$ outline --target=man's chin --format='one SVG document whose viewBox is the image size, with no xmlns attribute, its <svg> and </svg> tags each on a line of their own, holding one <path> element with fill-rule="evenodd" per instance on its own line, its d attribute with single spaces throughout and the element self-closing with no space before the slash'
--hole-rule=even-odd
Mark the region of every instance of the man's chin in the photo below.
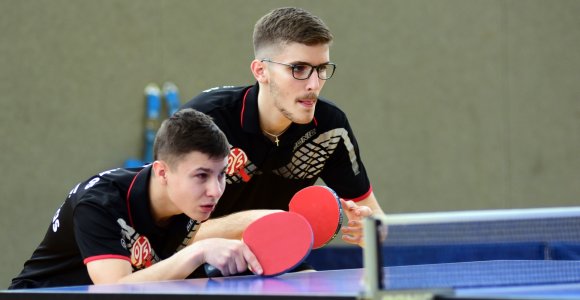
<svg viewBox="0 0 580 300">
<path fill-rule="evenodd" d="M 198 212 L 193 215 L 195 216 L 188 216 L 194 220 L 201 222 L 205 221 L 209 219 L 211 215 L 211 211 L 210 213 L 204 212 Z"/>
<path fill-rule="evenodd" d="M 295 114 L 291 120 L 294 123 L 303 125 L 308 124 L 312 122 L 314 118 L 314 111 L 311 113 L 305 113 Z"/>
<path fill-rule="evenodd" d="M 312 122 L 314 118 L 313 114 L 312 116 L 310 116 L 306 118 L 299 119 L 296 121 L 293 122 L 299 124 L 303 125 L 308 124 Z"/>
</svg>

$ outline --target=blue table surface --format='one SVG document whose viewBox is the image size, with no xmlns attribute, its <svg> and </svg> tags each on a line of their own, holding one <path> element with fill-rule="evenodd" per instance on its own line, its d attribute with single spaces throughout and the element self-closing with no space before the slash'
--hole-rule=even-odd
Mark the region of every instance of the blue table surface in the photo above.
<svg viewBox="0 0 580 300">
<path fill-rule="evenodd" d="M 547 261 L 537 260 L 531 261 L 508 260 L 504 261 L 487 261 L 401 266 L 383 268 L 385 289 L 390 290 L 448 289 L 453 291 L 455 297 L 475 297 L 501 299 L 544 299 L 548 297 L 555 299 L 580 299 L 580 261 Z M 314 272 L 289 273 L 276 277 L 267 278 L 256 276 L 238 276 L 224 278 L 179 280 L 150 283 L 84 286 L 7 291 L 2 293 L 60 293 L 157 294 L 238 295 L 275 296 L 279 295 L 306 296 L 329 295 L 350 298 L 359 296 L 363 286 L 363 269 L 344 269 Z"/>
</svg>

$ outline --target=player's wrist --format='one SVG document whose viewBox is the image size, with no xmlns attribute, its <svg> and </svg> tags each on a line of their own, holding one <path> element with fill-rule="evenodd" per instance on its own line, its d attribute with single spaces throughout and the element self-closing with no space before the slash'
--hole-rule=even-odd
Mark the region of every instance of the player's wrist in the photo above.
<svg viewBox="0 0 580 300">
<path fill-rule="evenodd" d="M 191 266 L 193 270 L 205 263 L 206 263 L 206 254 L 205 252 L 207 247 L 203 246 L 207 243 L 207 239 L 201 241 L 195 242 L 181 251 L 182 252 L 184 265 Z"/>
</svg>

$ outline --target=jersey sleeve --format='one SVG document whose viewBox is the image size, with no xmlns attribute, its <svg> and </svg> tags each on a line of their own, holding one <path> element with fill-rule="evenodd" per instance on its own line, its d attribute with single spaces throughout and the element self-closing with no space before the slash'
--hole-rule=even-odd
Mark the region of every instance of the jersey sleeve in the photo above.
<svg viewBox="0 0 580 300">
<path fill-rule="evenodd" d="M 74 230 L 76 240 L 84 262 L 86 263 L 95 260 L 109 258 L 117 258 L 130 260 L 130 252 L 125 248 L 122 233 L 122 229 L 119 223 L 121 219 L 117 218 L 106 206 L 100 205 L 91 201 L 82 201 L 76 207 L 73 214 Z M 88 194 L 83 197 L 94 197 L 94 194 Z M 104 195 L 99 196 L 104 198 Z"/>
<path fill-rule="evenodd" d="M 357 201 L 366 198 L 372 190 L 370 182 L 364 165 L 360 155 L 358 144 L 348 120 L 344 117 L 341 130 L 344 130 L 339 141 L 339 144 L 336 150 L 329 158 L 321 174 L 322 180 L 342 198 Z"/>
</svg>

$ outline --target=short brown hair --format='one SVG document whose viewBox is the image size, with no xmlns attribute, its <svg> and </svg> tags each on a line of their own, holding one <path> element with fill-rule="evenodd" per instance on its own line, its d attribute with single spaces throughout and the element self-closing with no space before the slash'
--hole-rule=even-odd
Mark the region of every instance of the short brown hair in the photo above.
<svg viewBox="0 0 580 300">
<path fill-rule="evenodd" d="M 332 42 L 333 36 L 326 24 L 318 17 L 302 9 L 293 7 L 285 7 L 273 10 L 259 19 L 255 25 L 253 35 L 254 53 L 258 59 L 259 51 L 267 47 L 280 45 L 284 43 L 289 43 L 294 42 L 310 46 L 314 45 L 327 44 Z"/>
<path fill-rule="evenodd" d="M 154 156 L 156 160 L 158 159 L 166 161 L 170 167 L 174 167 L 179 159 L 183 156 L 195 151 L 201 152 L 207 155 L 211 158 L 224 158 L 228 156 L 229 152 L 229 144 L 225 135 L 213 121 L 211 117 L 194 109 L 187 108 L 177 112 L 162 123 L 157 133 L 154 143 Z"/>
</svg>

